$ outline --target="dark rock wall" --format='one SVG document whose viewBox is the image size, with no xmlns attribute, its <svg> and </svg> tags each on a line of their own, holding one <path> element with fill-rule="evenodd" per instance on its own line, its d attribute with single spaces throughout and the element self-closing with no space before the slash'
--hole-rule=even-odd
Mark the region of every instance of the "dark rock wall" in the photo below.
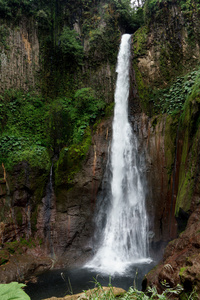
<svg viewBox="0 0 200 300">
<path fill-rule="evenodd" d="M 141 144 L 146 150 L 146 155 L 147 175 L 149 190 L 149 199 L 152 208 L 150 212 L 152 223 L 152 229 L 155 233 L 154 242 L 161 240 L 166 241 L 175 237 L 178 231 L 183 229 L 189 215 L 196 207 L 198 200 L 198 196 L 195 191 L 193 178 L 199 178 L 197 168 L 192 167 L 192 155 L 195 162 L 198 156 L 192 147 L 198 147 L 198 139 L 196 132 L 192 134 L 191 121 L 197 117 L 199 109 L 195 99 L 191 100 L 190 104 L 181 117 L 177 115 L 171 117 L 166 115 L 155 115 L 154 108 L 150 100 L 153 91 L 157 91 L 171 85 L 170 84 L 176 77 L 187 73 L 195 68 L 200 60 L 199 20 L 197 17 L 199 13 L 194 2 L 189 11 L 185 11 L 182 7 L 180 1 L 166 1 L 157 6 L 157 11 L 147 20 L 146 25 L 138 30 L 133 36 L 133 50 L 134 54 L 132 59 L 136 83 L 137 85 L 133 84 L 135 91 L 135 108 L 139 104 L 141 108 L 146 114 L 139 118 L 138 129 Z M 198 124 L 192 127 L 198 128 Z"/>
<path fill-rule="evenodd" d="M 103 121 L 99 124 L 96 132 L 92 138 L 92 144 L 86 158 L 80 173 L 76 174 L 73 180 L 73 188 L 67 190 L 65 186 L 59 189 L 59 191 L 56 196 L 56 217 L 55 228 L 56 236 L 53 237 L 54 248 L 60 257 L 65 257 L 67 264 L 72 264 L 83 261 L 92 254 L 92 249 L 90 244 L 90 240 L 94 230 L 93 219 L 94 212 L 97 195 L 106 166 L 109 142 L 111 138 L 111 125 L 112 121 L 111 118 Z"/>
<path fill-rule="evenodd" d="M 196 3 L 187 14 L 181 8 L 180 1 L 176 0 L 177 1 L 166 1 L 164 5 L 153 15 L 148 24 L 139 30 L 133 37 L 135 58 L 137 59 L 137 66 L 142 75 L 142 79 L 145 85 L 154 88 L 158 88 L 166 86 L 171 80 L 182 73 L 186 73 L 200 62 L 200 40 L 199 29 L 200 25 L 199 20 L 199 13 L 196 8 Z"/>
<path fill-rule="evenodd" d="M 190 292 L 194 289 L 199 290 L 198 270 L 199 266 L 198 255 L 198 228 L 200 177 L 199 144 L 200 140 L 199 131 L 199 81 L 197 81 L 193 92 L 188 96 L 182 111 L 179 115 L 175 114 L 171 116 L 163 115 L 155 115 L 153 106 L 148 97 L 153 91 L 158 90 L 170 85 L 177 76 L 181 76 L 193 70 L 198 66 L 200 58 L 199 47 L 199 14 L 194 0 L 190 11 L 183 11 L 179 1 L 165 1 L 165 3 L 144 28 L 135 33 L 133 46 L 135 53 L 133 60 L 133 65 L 135 69 L 136 87 L 137 91 L 136 97 L 140 98 L 140 106 L 147 113 L 138 118 L 138 128 L 140 143 L 145 150 L 146 162 L 146 170 L 149 192 L 147 199 L 151 230 L 155 233 L 151 244 L 154 249 L 158 248 L 161 242 L 168 241 L 179 236 L 167 246 L 163 259 L 159 265 L 147 275 L 147 279 L 144 283 L 144 287 L 148 285 L 156 285 L 161 293 L 165 288 L 162 284 L 165 280 L 171 287 L 175 287 L 177 283 L 183 284 L 185 291 Z"/>
<path fill-rule="evenodd" d="M 191 99 L 185 112 L 185 118 L 172 117 L 165 115 L 153 116 L 152 106 L 149 102 L 149 88 L 161 88 L 167 85 L 171 79 L 177 75 L 191 70 L 200 60 L 199 45 L 198 37 L 192 47 L 189 39 L 185 17 L 175 1 L 167 9 L 163 7 L 164 20 L 158 17 L 134 35 L 133 42 L 134 53 L 133 60 L 133 65 L 135 69 L 132 73 L 130 105 L 130 118 L 133 124 L 133 129 L 138 135 L 140 145 L 139 150 L 145 158 L 146 164 L 143 172 L 147 182 L 147 206 L 152 234 L 151 243 L 153 250 L 170 240 L 177 237 L 178 231 L 183 229 L 190 214 L 198 208 L 200 191 L 199 160 L 199 121 L 198 116 L 199 108 L 196 99 Z M 111 117 L 101 122 L 92 136 L 92 143 L 80 170 L 73 178 L 70 186 L 61 185 L 55 190 L 55 166 L 51 177 L 50 171 L 30 167 L 27 162 L 23 162 L 16 166 L 11 174 L 7 174 L 3 166 L 1 167 L 0 192 L 0 207 L 1 211 L 0 228 L 0 236 L 2 243 L 9 242 L 22 237 L 37 237 L 42 240 L 42 253 L 57 259 L 57 265 L 64 266 L 77 264 L 82 262 L 92 255 L 92 247 L 90 243 L 90 239 L 93 233 L 93 218 L 97 194 L 100 187 L 107 160 L 108 145 L 111 138 Z M 32 74 L 38 70 L 39 46 L 35 30 L 26 30 L 23 24 L 18 30 L 9 29 L 10 48 L 14 51 L 9 62 L 6 58 L 7 52 L 2 52 L 4 59 L 1 65 L 2 90 L 15 86 L 27 88 L 26 82 L 31 85 L 36 85 Z M 93 70 L 92 65 L 81 71 L 87 73 L 84 84 L 95 88 L 99 85 L 104 87 L 104 91 L 107 103 L 112 101 L 115 82 L 115 76 L 114 67 L 106 63 Z M 195 15 L 192 19 L 196 37 L 198 34 L 199 20 Z M 16 74 L 20 74 L 24 78 L 17 83 Z M 172 265 L 166 269 L 175 270 L 176 266 Z M 190 125 L 195 118 L 196 126 Z M 194 247 L 198 248 L 197 240 Z M 15 42 L 18 47 L 12 47 Z M 190 274 L 182 272 L 184 276 Z M 7 64 L 13 65 L 10 69 Z"/>
<path fill-rule="evenodd" d="M 57 260 L 57 265 L 71 265 L 83 262 L 93 252 L 89 241 L 93 233 L 93 217 L 97 195 L 105 169 L 107 158 L 108 145 L 111 137 L 111 126 L 112 120 L 109 118 L 101 122 L 98 126 L 92 138 L 92 144 L 79 172 L 75 176 L 70 188 L 64 185 L 60 187 L 56 194 L 54 191 L 54 169 L 53 169 L 52 179 L 46 170 L 40 170 L 36 168 L 31 168 L 25 161 L 15 167 L 12 174 L 6 174 L 1 167 L 0 197 L 1 211 L 0 236 L 2 243 L 11 242 L 17 239 L 34 237 L 42 242 L 42 253 Z"/>
</svg>

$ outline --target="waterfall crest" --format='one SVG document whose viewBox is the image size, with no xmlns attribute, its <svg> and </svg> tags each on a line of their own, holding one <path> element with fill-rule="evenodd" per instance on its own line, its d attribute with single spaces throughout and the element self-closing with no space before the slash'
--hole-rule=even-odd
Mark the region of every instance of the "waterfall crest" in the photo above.
<svg viewBox="0 0 200 300">
<path fill-rule="evenodd" d="M 110 159 L 108 165 L 111 174 L 110 187 L 110 195 L 103 200 L 107 201 L 106 206 L 101 205 L 99 213 L 101 217 L 97 217 L 97 227 L 101 227 L 103 231 L 102 239 L 99 247 L 93 259 L 86 266 L 99 271 L 111 274 L 116 272 L 123 273 L 129 265 L 136 263 L 143 263 L 148 262 L 148 240 L 147 236 L 148 232 L 148 220 L 145 207 L 145 195 L 143 189 L 138 163 L 138 148 L 136 136 L 133 134 L 131 126 L 128 120 L 129 77 L 130 55 L 130 48 L 131 35 L 125 33 L 122 37 L 118 58 L 117 71 L 117 78 L 115 94 L 115 106 L 113 124 L 113 134 L 110 155 Z M 102 223 L 106 223 L 103 229 Z M 104 222 L 99 221 L 103 218 Z"/>
</svg>

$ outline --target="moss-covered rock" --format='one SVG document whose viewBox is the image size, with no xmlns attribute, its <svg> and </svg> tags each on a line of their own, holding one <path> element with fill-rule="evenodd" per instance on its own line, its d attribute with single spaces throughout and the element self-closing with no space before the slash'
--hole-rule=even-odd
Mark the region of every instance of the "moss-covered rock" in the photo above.
<svg viewBox="0 0 200 300">
<path fill-rule="evenodd" d="M 61 150 L 58 161 L 57 160 L 55 171 L 55 186 L 56 188 L 60 186 L 60 185 L 64 185 L 69 188 L 74 185 L 73 184 L 73 179 L 75 175 L 78 171 L 80 171 L 83 161 L 85 158 L 91 144 L 91 129 L 88 127 L 86 130 L 83 140 L 80 144 L 67 147 L 65 147 Z"/>
<path fill-rule="evenodd" d="M 166 121 L 164 134 L 165 140 L 164 139 L 165 147 L 165 157 L 166 165 L 168 176 L 168 181 L 170 184 L 171 177 L 174 167 L 174 165 L 176 157 L 176 140 L 178 132 L 177 133 L 178 125 L 178 118 L 173 116 L 169 116 L 171 115 L 167 116 Z"/>
<path fill-rule="evenodd" d="M 198 76 L 194 85 L 193 90 L 191 94 L 186 101 L 184 110 L 181 119 L 182 151 L 179 175 L 179 186 L 176 204 L 176 215 L 178 215 L 180 208 L 187 212 L 194 209 L 195 206 L 199 204 L 199 202 L 194 201 L 195 191 L 199 191 L 199 170 L 198 172 L 199 164 L 200 138 L 200 123 L 199 112 L 200 108 L 199 101 L 199 85 L 200 83 Z"/>
</svg>

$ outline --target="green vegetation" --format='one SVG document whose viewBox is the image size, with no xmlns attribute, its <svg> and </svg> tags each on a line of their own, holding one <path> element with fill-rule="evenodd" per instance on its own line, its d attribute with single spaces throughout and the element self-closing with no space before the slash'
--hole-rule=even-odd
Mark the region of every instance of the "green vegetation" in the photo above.
<svg viewBox="0 0 200 300">
<path fill-rule="evenodd" d="M 45 99 L 32 92 L 26 94 L 20 91 L 8 90 L 1 99 L 0 110 L 0 125 L 1 130 L 0 143 L 1 159 L 0 163 L 4 163 L 5 167 L 9 169 L 14 165 L 21 161 L 25 160 L 29 162 L 31 166 L 50 170 L 50 159 L 53 154 L 58 153 L 63 146 L 77 145 L 82 142 L 86 128 L 94 123 L 97 117 L 104 115 L 105 102 L 101 99 L 96 98 L 94 89 L 88 88 L 83 88 L 76 91 L 73 98 L 56 98 L 53 102 L 49 99 Z"/>
<path fill-rule="evenodd" d="M 199 147 L 200 131 L 199 132 L 200 124 L 200 118 L 199 114 L 200 102 L 200 70 L 198 70 L 196 74 L 195 80 L 190 90 L 183 108 L 183 112 L 181 116 L 181 129 L 183 141 L 181 161 L 179 175 L 179 187 L 176 204 L 176 214 L 177 216 L 181 207 L 185 212 L 190 210 L 192 196 L 195 190 L 198 189 L 198 185 L 195 180 L 196 176 L 198 173 Z"/>
<path fill-rule="evenodd" d="M 110 2 L 113 2 L 115 7 L 116 12 L 118 15 L 119 20 L 118 20 L 121 27 L 127 31 L 125 32 L 129 32 L 131 33 L 135 32 L 138 28 L 142 26 L 144 22 L 143 15 L 143 10 L 142 8 L 138 8 L 137 10 L 131 8 L 130 4 L 130 0 L 114 0 Z"/>
<path fill-rule="evenodd" d="M 178 284 L 176 288 L 167 288 L 162 294 L 158 294 L 158 293 L 155 287 L 148 289 L 147 293 L 139 291 L 135 288 L 131 287 L 129 288 L 128 292 L 124 293 L 115 291 L 111 284 L 109 284 L 109 288 L 105 289 L 102 287 L 100 283 L 96 282 L 96 288 L 89 290 L 84 291 L 86 298 L 90 300 L 95 300 L 99 299 L 104 300 L 112 300 L 116 299 L 125 300 L 150 300 L 157 299 L 164 300 L 171 299 L 171 295 L 172 296 L 182 295 L 182 287 Z M 12 282 L 8 284 L 0 284 L 0 295 L 2 300 L 13 300 L 17 299 L 24 300 L 30 300 L 30 297 L 21 289 L 27 285 L 15 282 Z M 185 294 L 187 300 L 191 299 L 192 300 L 196 300 L 198 299 L 194 291 L 187 297 Z"/>
<path fill-rule="evenodd" d="M 7 42 L 6 42 L 9 32 L 9 30 L 7 26 L 5 25 L 7 24 L 4 24 L 0 25 L 0 43 L 1 49 L 3 46 L 5 50 L 8 50 Z"/>
<path fill-rule="evenodd" d="M 177 286 L 176 288 L 171 288 L 166 286 L 166 283 L 165 286 L 165 290 L 162 294 L 158 294 L 158 293 L 155 287 L 150 288 L 150 286 L 146 292 L 144 292 L 140 291 L 133 287 L 130 287 L 128 291 L 121 295 L 119 291 L 117 294 L 111 284 L 109 284 L 109 289 L 104 290 L 100 283 L 96 282 L 96 286 L 93 290 L 85 291 L 85 296 L 86 298 L 92 300 L 97 299 L 110 300 L 118 298 L 116 299 L 127 300 L 149 300 L 158 299 L 162 300 L 171 299 L 173 295 L 174 296 L 177 296 L 181 294 L 183 290 L 182 286 L 178 285 Z M 198 298 L 196 298 L 194 296 L 193 300 Z"/>
<path fill-rule="evenodd" d="M 174 115 L 183 111 L 184 106 L 186 99 L 192 92 L 193 87 L 196 79 L 199 75 L 200 74 L 200 70 L 196 71 L 193 71 L 183 77 L 177 77 L 177 78 L 168 88 L 160 90 L 157 90 L 153 91 L 150 97 L 153 102 L 154 106 L 154 109 L 155 113 L 163 113 L 172 114 Z"/>
<path fill-rule="evenodd" d="M 171 177 L 174 167 L 175 149 L 174 145 L 176 144 L 177 131 L 178 125 L 178 118 L 172 115 L 168 115 L 166 118 L 165 129 L 164 134 L 165 138 L 164 142 L 165 150 L 165 154 L 166 164 L 168 176 L 168 183 L 169 185 L 171 181 Z"/>
<path fill-rule="evenodd" d="M 32 248 L 39 244 L 39 240 L 30 238 L 31 239 L 27 240 L 24 238 L 20 238 L 20 240 L 18 241 L 16 240 L 11 242 L 7 242 L 2 245 L 2 249 L 0 251 L 0 266 L 1 266 L 9 262 L 11 256 L 12 256 L 15 254 L 23 254 L 25 250 L 25 249 Z"/>
<path fill-rule="evenodd" d="M 142 26 L 144 27 L 139 28 L 134 35 L 134 55 L 137 56 L 141 56 L 145 54 L 147 50 L 146 48 L 147 40 L 147 36 L 148 30 L 147 26 Z"/>
<path fill-rule="evenodd" d="M 83 48 L 81 45 L 80 40 L 78 40 L 78 35 L 76 31 L 74 30 L 70 30 L 70 28 L 68 27 L 64 27 L 61 33 L 59 41 L 61 51 L 66 61 L 72 63 L 76 63 L 81 64 L 83 60 Z"/>
<path fill-rule="evenodd" d="M 81 169 L 82 163 L 82 162 L 86 156 L 87 153 L 91 144 L 91 131 L 89 125 L 85 130 L 85 132 L 82 138 L 82 141 L 78 144 L 72 144 L 71 146 L 67 147 L 63 147 L 60 153 L 59 159 L 57 162 L 55 172 L 55 184 L 56 190 L 60 185 L 64 185 L 66 189 L 73 187 L 73 179 L 75 174 Z M 80 132 L 77 132 L 77 134 L 80 134 Z M 82 130 L 81 128 L 81 133 L 82 133 L 83 128 Z"/>
<path fill-rule="evenodd" d="M 48 169 L 49 159 L 45 141 L 46 135 L 45 131 L 46 127 L 47 114 L 45 108 L 45 104 L 42 99 L 33 93 L 24 93 L 20 91 L 9 90 L 5 92 L 4 96 L 1 96 L 0 111 L 0 128 L 1 134 L 0 139 L 1 163 L 4 163 L 6 167 L 10 169 L 15 164 L 26 159 L 31 165 L 43 167 Z"/>
<path fill-rule="evenodd" d="M 25 300 L 31 300 L 29 296 L 24 292 L 22 288 L 26 286 L 27 285 L 20 283 L 16 282 L 12 282 L 8 284 L 0 284 L 0 299 L 3 300 L 18 300 L 16 299 Z"/>
<path fill-rule="evenodd" d="M 154 19 L 158 17 L 161 17 L 161 11 L 165 9 L 168 5 L 173 3 L 173 0 L 146 0 L 144 6 L 144 17 L 146 22 L 152 21 Z M 182 1 L 184 0 L 180 0 L 176 1 L 180 4 L 181 9 L 183 13 L 187 15 L 190 20 L 190 18 L 193 12 L 199 12 L 200 10 L 200 1 L 198 0 L 192 1 L 194 0 L 188 0 Z M 193 30 L 190 28 L 190 24 L 188 24 L 188 30 Z M 189 33 L 191 32 L 189 31 L 188 31 Z"/>
</svg>

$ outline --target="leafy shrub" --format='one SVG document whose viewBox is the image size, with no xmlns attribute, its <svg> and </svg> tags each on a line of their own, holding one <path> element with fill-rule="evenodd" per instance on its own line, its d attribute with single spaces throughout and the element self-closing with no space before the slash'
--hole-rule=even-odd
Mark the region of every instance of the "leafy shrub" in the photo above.
<svg viewBox="0 0 200 300">
<path fill-rule="evenodd" d="M 130 287 L 128 291 L 122 295 L 118 295 L 118 299 L 125 300 L 154 300 L 158 299 L 163 300 L 171 299 L 171 296 L 175 296 L 180 295 L 183 290 L 182 285 L 178 285 L 174 288 L 172 288 L 165 286 L 165 290 L 162 294 L 158 294 L 157 290 L 155 286 L 151 288 L 149 287 L 146 292 L 140 291 L 133 287 Z M 92 300 L 100 299 L 109 300 L 113 300 L 117 298 L 114 294 L 114 289 L 110 283 L 109 285 L 109 289 L 104 290 L 100 283 L 98 283 L 95 279 L 95 282 L 96 288 L 92 290 L 86 291 L 85 292 L 85 298 Z"/>
<path fill-rule="evenodd" d="M 176 81 L 172 84 L 169 88 L 158 91 L 156 91 L 156 93 L 152 95 L 152 99 L 154 103 L 155 112 L 159 113 L 160 112 L 164 113 L 173 114 L 180 112 L 183 109 L 186 98 L 192 93 L 193 86 L 195 82 L 196 77 L 199 77 L 196 75 L 200 74 L 200 71 L 193 71 L 184 77 L 177 77 Z"/>
<path fill-rule="evenodd" d="M 83 46 L 82 48 L 79 38 L 78 40 L 78 35 L 76 31 L 74 30 L 70 30 L 70 28 L 68 27 L 64 27 L 62 32 L 60 36 L 59 42 L 61 51 L 66 59 L 70 62 L 72 60 L 77 63 L 80 64 L 82 63 L 83 57 Z"/>
<path fill-rule="evenodd" d="M 34 166 L 46 169 L 50 168 L 50 158 L 49 153 L 58 153 L 63 146 L 81 143 L 87 127 L 95 122 L 97 117 L 104 114 L 105 102 L 101 99 L 97 98 L 94 91 L 90 88 L 83 88 L 76 91 L 72 98 L 62 97 L 56 98 L 53 102 L 32 93 L 24 93 L 20 91 L 8 90 L 0 99 L 0 126 L 1 130 L 0 139 L 0 153 L 1 151 L 0 163 L 4 163 L 5 167 L 10 169 L 19 162 L 25 160 Z"/>
<path fill-rule="evenodd" d="M 96 99 L 94 90 L 93 90 L 90 88 L 84 88 L 77 90 L 74 97 L 75 99 L 75 106 L 77 109 L 79 114 L 81 115 L 83 112 L 90 115 L 90 119 L 95 119 L 97 115 L 100 111 L 104 109 L 105 105 L 105 102 L 100 99 Z"/>
<path fill-rule="evenodd" d="M 118 14 L 119 23 L 122 28 L 126 30 L 126 32 L 134 33 L 140 26 L 142 26 L 144 21 L 143 16 L 143 10 L 142 8 L 138 8 L 136 9 L 131 7 L 131 4 L 129 0 L 113 0 L 114 6 L 115 6 L 116 14 Z"/>
<path fill-rule="evenodd" d="M 151 288 L 149 287 L 146 293 L 143 292 L 131 287 L 127 293 L 126 293 L 122 299 L 125 300 L 133 299 L 144 300 L 150 300 L 157 299 L 164 300 L 171 299 L 169 298 L 173 295 L 180 295 L 180 294 L 183 290 L 182 286 L 181 285 L 177 285 L 177 287 L 173 288 L 166 288 L 166 289 L 162 294 L 158 294 L 157 290 L 155 286 Z"/>
<path fill-rule="evenodd" d="M 84 135 L 85 129 L 96 120 L 97 116 L 104 113 L 105 103 L 104 101 L 95 97 L 95 91 L 90 88 L 84 88 L 77 90 L 74 97 L 74 102 L 73 104 L 76 110 L 72 110 L 73 114 L 72 119 L 74 122 L 73 143 L 79 143 L 82 139 Z"/>
<path fill-rule="evenodd" d="M 66 143 L 69 139 L 71 135 L 72 129 L 71 123 L 71 119 L 69 105 L 70 99 L 64 98 L 59 98 L 50 104 L 49 103 L 48 112 L 48 125 L 49 131 L 47 139 L 48 139 L 48 147 L 50 147 L 55 150 L 53 151 L 57 153 L 57 147 L 59 148 L 65 145 Z"/>
<path fill-rule="evenodd" d="M 169 3 L 173 3 L 173 0 L 146 0 L 144 6 L 144 18 L 146 23 L 148 23 L 154 15 L 155 18 L 158 14 L 159 16 L 159 11 L 164 7 L 166 7 Z"/>
<path fill-rule="evenodd" d="M 0 0 L 0 17 L 5 18 L 12 18 L 14 19 L 19 18 L 24 14 L 28 15 L 31 14 L 32 14 L 32 5 L 31 1 L 27 0 L 23 0 L 19 1 L 15 0 Z"/>
<path fill-rule="evenodd" d="M 24 300 L 30 300 L 30 297 L 21 289 L 27 285 L 16 282 L 12 282 L 8 284 L 0 284 L 0 299 L 3 300 L 13 300 L 17 299 Z"/>
</svg>

